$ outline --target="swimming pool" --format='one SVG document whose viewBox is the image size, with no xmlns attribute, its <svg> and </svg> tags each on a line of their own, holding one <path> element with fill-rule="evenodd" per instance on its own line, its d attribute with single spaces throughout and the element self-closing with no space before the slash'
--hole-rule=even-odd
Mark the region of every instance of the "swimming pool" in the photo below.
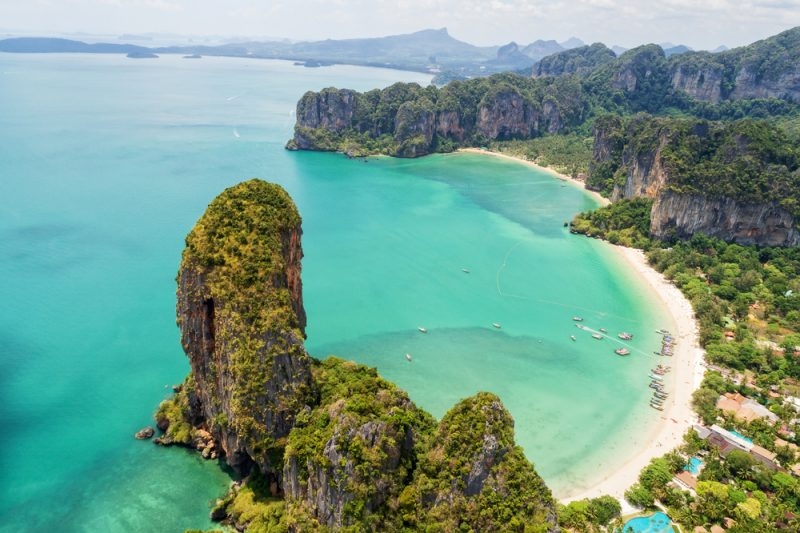
<svg viewBox="0 0 800 533">
<path fill-rule="evenodd" d="M 737 431 L 735 430 L 728 430 L 730 433 L 738 437 L 747 442 L 752 444 L 753 443 L 752 439 L 749 438 L 743 435 Z"/>
<path fill-rule="evenodd" d="M 674 529 L 672 528 L 670 519 L 664 512 L 657 512 L 647 517 L 640 517 L 634 518 L 625 523 L 622 530 L 623 533 L 673 533 Z"/>
<path fill-rule="evenodd" d="M 684 470 L 696 476 L 698 474 L 704 463 L 703 460 L 697 457 L 691 457 L 688 464 L 684 466 Z"/>
</svg>

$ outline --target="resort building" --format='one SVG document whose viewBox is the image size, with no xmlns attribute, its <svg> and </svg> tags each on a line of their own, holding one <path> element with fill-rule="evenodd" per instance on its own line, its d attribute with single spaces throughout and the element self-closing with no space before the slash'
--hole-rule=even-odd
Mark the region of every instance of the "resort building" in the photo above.
<svg viewBox="0 0 800 533">
<path fill-rule="evenodd" d="M 779 417 L 761 404 L 738 393 L 727 393 L 724 395 L 720 396 L 717 402 L 716 407 L 721 410 L 732 414 L 736 419 L 749 422 L 758 419 L 765 418 L 774 423 L 779 422 Z"/>
<path fill-rule="evenodd" d="M 673 480 L 678 487 L 684 490 L 691 492 L 694 496 L 697 485 L 697 479 L 690 472 L 686 471 L 682 471 L 673 478 Z"/>
<path fill-rule="evenodd" d="M 760 446 L 755 444 L 750 440 L 737 433 L 725 429 L 717 425 L 712 425 L 709 429 L 702 426 L 694 426 L 694 430 L 701 438 L 705 439 L 719 449 L 721 456 L 727 456 L 732 450 L 740 450 L 748 453 L 755 459 L 769 468 L 776 470 L 779 468 L 775 462 L 776 454 Z"/>
<path fill-rule="evenodd" d="M 755 444 L 754 443 L 750 451 L 751 456 L 753 457 L 764 465 L 773 470 L 777 470 L 779 468 L 775 462 L 776 454 L 767 450 L 764 448 Z"/>
</svg>

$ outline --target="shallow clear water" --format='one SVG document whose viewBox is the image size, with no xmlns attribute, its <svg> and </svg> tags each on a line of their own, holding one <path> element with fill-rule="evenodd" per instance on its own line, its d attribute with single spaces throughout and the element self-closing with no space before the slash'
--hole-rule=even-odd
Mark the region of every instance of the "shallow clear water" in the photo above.
<svg viewBox="0 0 800 533">
<path fill-rule="evenodd" d="M 401 80 L 427 82 L 418 74 L 351 67 L 305 69 L 283 62 L 212 58 L 190 61 L 168 56 L 155 60 L 131 60 L 118 56 L 0 54 L 0 381 L 0 531 L 173 531 L 208 526 L 208 502 L 225 490 L 230 478 L 217 465 L 180 450 L 166 450 L 131 438 L 134 431 L 151 422 L 152 411 L 189 369 L 174 324 L 174 280 L 184 237 L 211 199 L 226 187 L 253 176 L 279 182 L 294 196 L 304 220 L 304 294 L 309 320 L 307 348 L 317 357 L 333 353 L 375 366 L 438 417 L 460 398 L 483 389 L 498 393 L 516 418 L 517 438 L 550 485 L 560 494 L 590 483 L 599 470 L 621 460 L 653 415 L 646 405 L 648 356 L 660 340 L 653 330 L 667 325 L 663 310 L 605 244 L 567 234 L 562 222 L 595 204 L 582 192 L 519 164 L 468 154 L 434 156 L 413 161 L 373 158 L 366 162 L 331 154 L 286 152 L 282 146 L 292 133 L 294 104 L 305 90 L 339 85 L 364 90 Z M 581 314 L 587 327 L 637 332 L 628 358 L 614 356 L 615 336 L 597 342 L 571 322 L 572 315 Z"/>
</svg>

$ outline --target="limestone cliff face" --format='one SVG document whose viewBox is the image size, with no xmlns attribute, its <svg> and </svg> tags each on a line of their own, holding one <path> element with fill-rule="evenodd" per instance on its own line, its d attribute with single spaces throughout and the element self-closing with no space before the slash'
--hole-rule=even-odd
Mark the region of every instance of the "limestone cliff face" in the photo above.
<svg viewBox="0 0 800 533">
<path fill-rule="evenodd" d="M 752 64 L 743 66 L 736 75 L 734 88 L 730 95 L 731 100 L 750 98 L 778 98 L 800 103 L 800 65 L 795 64 L 792 68 L 787 68 L 772 76 L 765 76 L 760 71 L 760 65 Z"/>
<path fill-rule="evenodd" d="M 320 128 L 328 131 L 339 132 L 350 126 L 356 109 L 356 92 L 348 89 L 337 90 L 329 87 L 319 92 L 306 92 L 297 104 L 296 115 L 297 124 L 308 129 L 315 129 Z M 314 149 L 315 141 L 305 136 L 303 128 L 295 131 L 294 141 L 299 149 Z"/>
<path fill-rule="evenodd" d="M 651 233 L 658 238 L 687 238 L 697 232 L 746 245 L 777 246 L 797 246 L 800 242 L 800 233 L 797 229 L 793 217 L 786 211 L 776 204 L 740 204 L 730 198 L 709 198 L 701 195 L 664 192 L 656 197 L 651 214 Z"/>
<path fill-rule="evenodd" d="M 299 419 L 287 443 L 284 466 L 285 494 L 288 503 L 295 513 L 309 518 L 314 525 L 338 529 L 371 520 L 378 530 L 392 530 L 399 518 L 392 510 L 397 508 L 399 495 L 411 477 L 416 459 L 416 451 L 421 439 L 433 426 L 432 419 L 413 404 L 405 393 L 379 377 L 375 370 L 333 358 L 320 363 L 315 375 L 323 394 L 319 406 Z"/>
<path fill-rule="evenodd" d="M 671 71 L 671 85 L 673 89 L 684 92 L 695 99 L 716 104 L 720 102 L 722 95 L 723 65 L 710 62 L 700 67 L 694 65 L 678 63 L 674 65 Z"/>
<path fill-rule="evenodd" d="M 489 393 L 481 393 L 460 402 L 447 413 L 439 424 L 427 451 L 420 459 L 419 473 L 415 480 L 416 508 L 415 513 L 421 524 L 435 524 L 439 530 L 448 531 L 468 530 L 473 531 L 494 531 L 497 523 L 503 523 L 510 530 L 522 528 L 522 524 L 534 530 L 551 531 L 559 530 L 551 496 L 542 479 L 530 468 L 526 468 L 527 461 L 513 438 L 513 419 L 496 396 Z M 495 509 L 485 504 L 491 501 L 503 501 L 503 515 L 494 515 Z"/>
<path fill-rule="evenodd" d="M 214 519 L 229 519 L 238 530 L 247 530 L 249 520 L 257 520 L 260 528 L 295 531 L 337 530 L 341 529 L 391 531 L 422 529 L 431 524 L 482 531 L 502 530 L 509 523 L 514 531 L 530 524 L 538 531 L 558 531 L 552 495 L 514 441 L 513 421 L 496 396 L 484 393 L 460 403 L 437 426 L 432 417 L 414 405 L 405 392 L 379 377 L 375 369 L 333 358 L 318 362 L 307 355 L 303 346 L 305 321 L 300 276 L 300 218 L 290 197 L 278 186 L 253 179 L 226 190 L 212 202 L 187 237 L 178 277 L 177 320 L 192 372 L 176 396 L 159 407 L 159 428 L 167 431 L 165 444 L 178 443 L 202 449 L 205 457 L 220 453 L 239 474 L 252 474 L 244 487 L 234 487 L 212 512 Z M 417 130 L 418 117 L 409 119 L 408 139 L 428 134 L 435 123 L 422 114 L 427 129 Z M 253 500 L 256 492 L 267 502 Z M 246 504 L 236 503 L 243 493 Z"/>
<path fill-rule="evenodd" d="M 532 132 L 538 130 L 538 115 L 520 93 L 512 89 L 504 89 L 484 98 L 478 110 L 478 116 L 476 128 L 478 133 L 490 139 L 500 139 L 525 138 L 530 136 Z"/>
<path fill-rule="evenodd" d="M 414 84 L 395 84 L 385 89 L 359 94 L 352 91 L 327 89 L 319 93 L 308 93 L 298 102 L 294 137 L 287 144 L 288 149 L 339 151 L 354 155 L 365 155 L 376 152 L 399 157 L 417 157 L 439 151 L 450 151 L 462 145 L 476 145 L 490 140 L 523 139 L 562 132 L 584 120 L 585 103 L 579 90 L 565 90 L 555 85 L 540 91 L 532 91 L 529 85 L 534 82 L 530 79 L 508 75 L 508 80 L 479 86 L 480 80 L 470 80 L 457 86 L 439 90 L 434 87 L 422 88 Z"/>
<path fill-rule="evenodd" d="M 415 104 L 411 102 L 404 102 L 399 108 L 395 118 L 394 135 L 399 144 L 397 151 L 395 155 L 399 157 L 416 157 L 430 153 L 436 128 L 436 116 L 432 110 Z"/>
<path fill-rule="evenodd" d="M 767 138 L 771 130 L 762 124 L 756 127 L 746 122 L 726 126 L 714 125 L 704 121 L 673 121 L 649 117 L 635 117 L 627 121 L 611 117 L 598 120 L 595 127 L 595 143 L 587 186 L 610 193 L 612 201 L 642 197 L 654 198 L 651 214 L 651 234 L 658 239 L 688 238 L 695 233 L 702 233 L 732 242 L 765 246 L 795 246 L 798 241 L 797 219 L 778 202 L 793 205 L 795 166 L 783 152 L 772 154 L 757 151 L 765 144 L 756 144 L 753 139 Z M 750 176 L 735 175 L 736 168 L 746 163 L 756 170 Z M 780 148 L 782 136 L 766 144 Z M 756 182 L 756 176 L 762 173 L 771 178 Z M 698 176 L 691 173 L 702 168 Z"/>
<path fill-rule="evenodd" d="M 640 150 L 633 144 L 626 146 L 622 153 L 622 165 L 626 170 L 626 176 L 623 184 L 614 187 L 611 199 L 615 201 L 622 198 L 651 197 L 656 197 L 666 184 L 668 177 L 667 173 L 663 166 L 662 151 L 668 141 L 667 135 L 660 135 L 656 142 L 655 150 Z"/>
<path fill-rule="evenodd" d="M 255 180 L 231 188 L 215 199 L 189 235 L 178 275 L 177 321 L 181 331 L 181 342 L 190 362 L 192 373 L 188 385 L 193 419 L 209 430 L 221 448 L 229 465 L 241 473 L 246 473 L 255 464 L 265 473 L 277 475 L 282 468 L 270 456 L 293 427 L 295 416 L 313 397 L 310 361 L 303 347 L 305 321 L 300 274 L 300 219 L 290 198 L 280 187 Z"/>
</svg>

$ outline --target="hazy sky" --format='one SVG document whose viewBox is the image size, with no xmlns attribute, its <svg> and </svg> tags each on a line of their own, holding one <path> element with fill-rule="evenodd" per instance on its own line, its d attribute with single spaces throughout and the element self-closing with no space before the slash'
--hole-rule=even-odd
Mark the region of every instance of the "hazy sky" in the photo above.
<svg viewBox="0 0 800 533">
<path fill-rule="evenodd" d="M 685 44 L 696 49 L 712 49 L 721 44 L 734 47 L 765 38 L 800 24 L 800 0 L 660 0 L 656 2 L 636 0 L 43 0 L 0 0 L 0 31 L 42 35 L 82 32 L 102 34 L 165 32 L 189 35 L 264 36 L 302 40 L 319 40 L 329 38 L 373 37 L 446 27 L 455 38 L 479 45 L 504 44 L 512 40 L 525 45 L 537 39 L 565 40 L 573 35 L 589 43 L 598 41 L 630 47 L 648 42 Z"/>
</svg>

